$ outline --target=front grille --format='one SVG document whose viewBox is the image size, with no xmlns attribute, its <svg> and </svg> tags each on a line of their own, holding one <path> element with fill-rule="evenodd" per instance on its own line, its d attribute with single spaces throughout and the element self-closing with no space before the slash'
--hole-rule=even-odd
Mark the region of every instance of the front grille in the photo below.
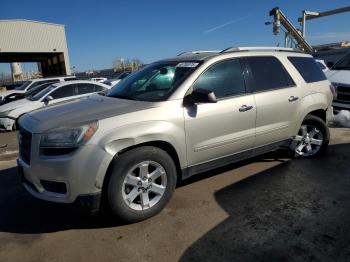
<svg viewBox="0 0 350 262">
<path fill-rule="evenodd" d="M 337 98 L 334 100 L 337 102 L 346 103 L 350 103 L 350 86 L 337 85 L 336 87 L 337 89 Z"/>
<path fill-rule="evenodd" d="M 31 152 L 32 134 L 28 131 L 26 130 L 21 127 L 19 131 L 19 135 L 18 139 L 19 145 L 19 154 L 22 160 L 28 164 L 29 166 L 31 157 Z"/>
</svg>

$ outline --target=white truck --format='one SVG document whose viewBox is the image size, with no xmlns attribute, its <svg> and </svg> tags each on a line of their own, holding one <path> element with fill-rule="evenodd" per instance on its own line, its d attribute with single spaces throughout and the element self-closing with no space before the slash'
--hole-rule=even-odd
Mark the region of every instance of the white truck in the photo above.
<svg viewBox="0 0 350 262">
<path fill-rule="evenodd" d="M 332 83 L 336 90 L 336 97 L 334 98 L 333 105 L 334 110 L 336 113 L 342 110 L 350 110 L 350 53 L 348 53 L 343 57 L 330 68 L 332 69 L 325 72 L 327 77 Z"/>
</svg>

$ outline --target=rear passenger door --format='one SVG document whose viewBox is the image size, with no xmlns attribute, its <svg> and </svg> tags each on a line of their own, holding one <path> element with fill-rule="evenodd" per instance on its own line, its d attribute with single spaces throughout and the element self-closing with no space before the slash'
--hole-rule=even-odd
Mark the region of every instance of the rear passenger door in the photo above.
<svg viewBox="0 0 350 262">
<path fill-rule="evenodd" d="M 53 104 L 67 100 L 73 98 L 75 95 L 76 97 L 76 88 L 75 84 L 69 84 L 60 87 L 49 94 L 53 99 L 49 104 Z"/>
<path fill-rule="evenodd" d="M 253 56 L 244 58 L 244 60 L 249 71 L 250 86 L 255 98 L 257 109 L 256 132 L 256 145 L 257 147 L 285 140 L 294 135 L 294 124 L 297 118 L 297 111 L 301 93 L 291 77 L 279 59 L 273 56 Z"/>
<path fill-rule="evenodd" d="M 254 96 L 246 93 L 246 89 L 245 80 L 241 64 L 239 59 L 230 59 L 215 63 L 202 73 L 192 86 L 193 89 L 206 89 L 214 92 L 218 100 L 217 103 L 211 103 L 199 104 L 185 108 L 184 113 L 188 162 L 189 166 L 193 166 L 203 164 L 208 161 L 221 158 L 243 152 L 254 147 L 256 111 Z"/>
<path fill-rule="evenodd" d="M 77 96 L 84 96 L 96 92 L 96 86 L 98 85 L 87 83 L 77 83 L 79 84 L 75 84 L 77 89 L 76 88 Z"/>
</svg>

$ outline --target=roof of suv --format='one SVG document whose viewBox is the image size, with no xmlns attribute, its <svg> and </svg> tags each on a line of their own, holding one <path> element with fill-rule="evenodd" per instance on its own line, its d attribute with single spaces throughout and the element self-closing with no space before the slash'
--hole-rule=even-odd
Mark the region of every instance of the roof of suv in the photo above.
<svg viewBox="0 0 350 262">
<path fill-rule="evenodd" d="M 176 57 L 165 59 L 158 62 L 172 61 L 176 62 L 197 61 L 205 61 L 217 56 L 229 53 L 242 52 L 270 52 L 268 53 L 275 52 L 286 52 L 302 54 L 307 55 L 301 50 L 294 49 L 290 48 L 274 47 L 231 47 L 225 49 L 221 51 L 195 51 L 183 52 L 179 54 Z"/>
</svg>

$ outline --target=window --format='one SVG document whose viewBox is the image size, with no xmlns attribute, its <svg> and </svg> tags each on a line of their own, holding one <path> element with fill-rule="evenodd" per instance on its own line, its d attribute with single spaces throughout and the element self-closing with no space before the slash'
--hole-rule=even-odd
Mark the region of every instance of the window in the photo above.
<svg viewBox="0 0 350 262">
<path fill-rule="evenodd" d="M 289 61 L 291 62 L 301 75 L 305 81 L 305 82 L 309 83 L 321 81 L 326 80 L 326 76 L 325 75 L 312 57 L 288 57 Z"/>
<path fill-rule="evenodd" d="M 243 73 L 239 59 L 233 59 L 220 62 L 212 66 L 202 74 L 194 84 L 193 89 L 197 89 L 199 88 L 209 90 L 214 92 L 217 98 L 221 98 L 233 96 L 245 93 L 245 83 Z"/>
<path fill-rule="evenodd" d="M 321 62 L 317 62 L 316 60 L 317 65 L 319 66 L 321 70 L 325 70 L 326 68 Z"/>
<path fill-rule="evenodd" d="M 173 61 L 163 62 L 150 64 L 139 71 L 131 74 L 116 85 L 115 84 L 108 94 L 109 97 L 124 99 L 146 101 L 165 101 L 188 76 L 199 66 L 200 62 L 198 61 L 185 61 L 183 62 Z"/>
<path fill-rule="evenodd" d="M 60 87 L 56 90 L 51 93 L 51 96 L 55 99 L 66 98 L 64 97 L 74 96 L 75 94 L 75 85 L 69 84 L 71 85 L 67 85 Z"/>
<path fill-rule="evenodd" d="M 294 82 L 282 64 L 277 58 L 273 57 L 268 57 L 261 56 L 257 57 L 246 57 L 245 59 L 251 71 L 252 76 L 254 83 L 252 92 L 260 92 L 270 90 L 285 88 L 295 86 Z"/>
<path fill-rule="evenodd" d="M 103 87 L 98 85 L 94 85 L 94 92 L 97 92 L 104 91 L 104 88 Z"/>
<path fill-rule="evenodd" d="M 335 64 L 332 68 L 332 70 L 350 70 L 350 53 L 349 53 L 343 57 L 337 62 Z"/>
<path fill-rule="evenodd" d="M 74 85 L 77 87 L 77 91 L 78 95 L 81 95 L 95 92 L 95 85 L 93 84 L 83 83 L 78 84 Z"/>
<path fill-rule="evenodd" d="M 28 91 L 34 88 L 43 84 L 49 83 L 53 84 L 51 83 L 56 83 L 60 81 L 58 80 L 53 79 L 49 80 L 46 80 L 34 82 L 28 89 L 27 91 Z"/>
</svg>

